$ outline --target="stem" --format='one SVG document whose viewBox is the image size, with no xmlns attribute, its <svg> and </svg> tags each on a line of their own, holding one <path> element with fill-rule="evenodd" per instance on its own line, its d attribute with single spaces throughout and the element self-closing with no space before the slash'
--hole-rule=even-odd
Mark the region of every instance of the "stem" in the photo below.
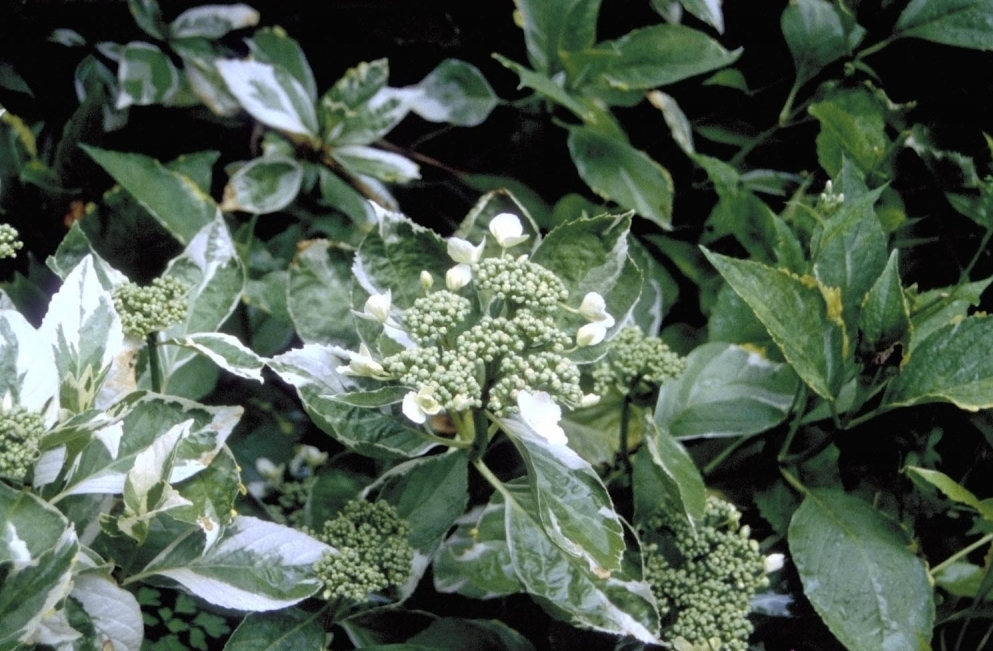
<svg viewBox="0 0 993 651">
<path fill-rule="evenodd" d="M 806 495 L 808 492 L 807 488 L 799 481 L 799 479 L 786 469 L 784 467 L 780 467 L 781 474 L 788 484 L 801 494 Z"/>
<path fill-rule="evenodd" d="M 158 332 L 150 332 L 146 338 L 146 346 L 148 355 L 150 376 L 151 378 L 152 391 L 156 393 L 161 393 L 163 380 L 162 373 L 158 351 Z"/>
<path fill-rule="evenodd" d="M 876 53 L 888 46 L 894 39 L 893 35 L 863 50 L 857 54 L 856 59 L 859 60 Z"/>
<path fill-rule="evenodd" d="M 817 456 L 831 445 L 834 441 L 834 437 L 826 433 L 821 441 L 807 449 L 792 455 L 786 455 L 779 461 L 785 465 L 796 465 L 807 461 Z"/>
<path fill-rule="evenodd" d="M 788 455 L 788 451 L 799 428 L 805 409 L 807 398 L 807 385 L 802 383 L 794 403 L 797 407 L 797 411 L 793 419 L 790 424 L 790 428 L 777 456 L 777 462 L 783 464 Z"/>
<path fill-rule="evenodd" d="M 619 433 L 620 461 L 625 474 L 631 479 L 632 475 L 632 465 L 629 456 L 629 422 L 631 410 L 630 396 L 626 396 L 622 402 L 620 428 Z"/>
<path fill-rule="evenodd" d="M 930 569 L 930 575 L 933 577 L 947 567 L 958 560 L 993 540 L 993 532 L 984 536 L 978 540 L 966 547 L 953 554 L 942 562 Z"/>
<path fill-rule="evenodd" d="M 746 443 L 751 441 L 753 437 L 749 436 L 741 436 L 731 444 L 725 448 L 702 468 L 702 475 L 708 476 L 721 464 L 736 451 Z"/>
<path fill-rule="evenodd" d="M 472 463 L 480 473 L 494 489 L 501 493 L 508 502 L 513 501 L 512 497 L 507 490 L 504 484 L 488 467 L 481 459 L 476 459 Z"/>
<path fill-rule="evenodd" d="M 789 120 L 793 102 L 794 102 L 800 86 L 798 79 L 792 86 L 784 105 L 780 112 L 779 117 L 778 126 L 785 126 Z"/>
<path fill-rule="evenodd" d="M 960 283 L 967 282 L 971 271 L 978 262 L 983 253 L 987 251 L 987 246 L 993 236 L 993 226 L 987 228 L 980 245 L 973 257 L 967 266 L 962 272 L 960 279 Z"/>
</svg>

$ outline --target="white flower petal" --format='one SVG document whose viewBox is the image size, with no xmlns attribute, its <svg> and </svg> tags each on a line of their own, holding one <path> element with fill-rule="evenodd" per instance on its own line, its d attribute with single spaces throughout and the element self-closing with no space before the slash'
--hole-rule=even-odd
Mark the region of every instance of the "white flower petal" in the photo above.
<svg viewBox="0 0 993 651">
<path fill-rule="evenodd" d="M 577 331 L 576 338 L 576 342 L 578 346 L 583 347 L 595 345 L 603 341 L 606 335 L 607 329 L 606 321 L 598 321 L 584 325 Z"/>
<path fill-rule="evenodd" d="M 765 573 L 768 574 L 778 571 L 783 567 L 785 558 L 782 553 L 774 553 L 766 556 L 765 555 L 763 564 Z"/>
<path fill-rule="evenodd" d="M 433 415 L 443 412 L 443 406 L 433 397 L 433 389 L 429 385 L 421 388 L 418 392 L 409 392 L 404 396 L 402 404 L 402 411 L 409 419 L 416 423 L 421 424 L 425 422 L 428 415 Z"/>
<path fill-rule="evenodd" d="M 606 310 L 606 304 L 604 299 L 598 292 L 590 292 L 585 296 L 579 309 L 579 313 L 590 322 L 603 322 L 606 327 L 611 327 L 615 323 L 614 319 Z"/>
<path fill-rule="evenodd" d="M 386 323 L 389 317 L 392 302 L 391 297 L 391 290 L 388 289 L 384 294 L 374 294 L 369 297 L 365 303 L 363 313 L 369 317 L 382 323 Z"/>
<path fill-rule="evenodd" d="M 402 412 L 406 417 L 415 423 L 422 424 L 426 421 L 427 416 L 417 403 L 417 394 L 414 392 L 408 392 L 404 397 L 402 403 Z"/>
<path fill-rule="evenodd" d="M 468 284 L 471 280 L 472 276 L 472 272 L 471 268 L 468 264 L 462 263 L 449 269 L 446 274 L 446 286 L 448 290 L 453 292 L 457 291 Z"/>
<path fill-rule="evenodd" d="M 522 389 L 517 396 L 517 402 L 522 420 L 536 433 L 547 440 L 551 445 L 566 445 L 568 441 L 564 431 L 559 424 L 562 414 L 561 409 L 547 392 L 540 391 L 533 394 Z"/>
<path fill-rule="evenodd" d="M 449 256 L 457 263 L 470 264 L 475 264 L 481 259 L 485 244 L 485 239 L 477 246 L 472 245 L 469 241 L 456 237 L 452 237 L 447 240 L 447 251 Z"/>
<path fill-rule="evenodd" d="M 493 218 L 489 225 L 489 229 L 496 239 L 499 244 L 502 248 L 509 248 L 527 240 L 529 236 L 523 234 L 523 227 L 519 217 L 510 213 L 500 213 Z"/>
</svg>

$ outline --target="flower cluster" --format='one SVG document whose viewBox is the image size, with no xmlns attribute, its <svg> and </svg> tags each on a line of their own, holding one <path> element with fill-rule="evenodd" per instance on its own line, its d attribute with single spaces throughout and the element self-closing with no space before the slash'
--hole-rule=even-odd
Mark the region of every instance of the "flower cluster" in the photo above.
<svg viewBox="0 0 993 651">
<path fill-rule="evenodd" d="M 582 393 L 579 368 L 566 354 L 578 347 L 594 345 L 602 341 L 615 320 L 607 313 L 605 301 L 598 293 L 590 292 L 577 310 L 564 305 L 570 295 L 564 283 L 550 270 L 530 260 L 527 255 L 512 256 L 508 250 L 527 240 L 519 217 L 505 212 L 493 218 L 489 229 L 502 251 L 497 257 L 484 257 L 486 238 L 477 245 L 456 237 L 448 239 L 448 253 L 456 264 L 446 273 L 446 289 L 431 291 L 433 279 L 428 272 L 421 273 L 421 286 L 425 292 L 394 321 L 390 290 L 371 296 L 358 316 L 404 330 L 415 345 L 377 361 L 366 346 L 349 354 L 350 364 L 337 368 L 341 374 L 397 381 L 412 389 L 403 400 L 403 414 L 416 423 L 425 423 L 428 416 L 484 407 L 500 418 L 519 411 L 519 394 L 541 394 L 569 408 L 591 403 L 594 397 Z M 556 320 L 560 310 L 588 321 L 571 337 Z"/>
<path fill-rule="evenodd" d="M 346 504 L 336 519 L 324 523 L 322 530 L 313 535 L 335 548 L 335 552 L 326 552 L 315 564 L 315 573 L 326 584 L 322 595 L 324 599 L 345 598 L 358 602 L 366 601 L 371 593 L 401 586 L 411 574 L 413 559 L 413 551 L 408 540 L 410 529 L 409 524 L 399 517 L 394 507 L 382 500 L 374 502 L 354 500 Z"/>
<path fill-rule="evenodd" d="M 0 478 L 7 479 L 19 484 L 26 480 L 33 465 L 39 455 L 39 442 L 46 429 L 44 421 L 41 415 L 17 406 L 9 405 L 10 400 L 5 400 L 4 405 L 0 406 Z"/>
<path fill-rule="evenodd" d="M 316 478 L 316 470 L 327 461 L 328 455 L 313 446 L 300 445 L 289 463 L 288 474 L 286 464 L 276 464 L 264 457 L 256 459 L 256 469 L 263 479 L 249 483 L 247 489 L 265 509 L 274 522 L 302 529 L 305 521 L 305 510 L 306 502 Z"/>
<path fill-rule="evenodd" d="M 611 347 L 606 357 L 593 371 L 594 391 L 602 396 L 613 389 L 625 396 L 634 395 L 653 390 L 666 381 L 679 375 L 685 370 L 685 358 L 672 351 L 666 344 L 656 337 L 648 337 L 637 327 L 629 327 L 621 330 L 611 342 Z"/>
<path fill-rule="evenodd" d="M 12 258 L 16 257 L 17 251 L 23 247 L 23 243 L 19 239 L 19 234 L 17 230 L 8 224 L 0 224 L 0 259 L 7 258 Z"/>
<path fill-rule="evenodd" d="M 816 210 L 825 216 L 829 216 L 837 212 L 844 203 L 845 197 L 844 193 L 836 193 L 833 188 L 833 182 L 828 180 L 823 191 L 819 196 L 817 201 Z"/>
<path fill-rule="evenodd" d="M 667 522 L 656 516 L 646 524 L 648 529 L 665 535 L 667 545 L 649 544 L 643 548 L 645 576 L 657 599 L 665 623 L 664 636 L 671 641 L 681 638 L 693 645 L 718 651 L 747 651 L 747 640 L 753 629 L 748 617 L 751 600 L 758 590 L 768 586 L 767 572 L 775 570 L 781 563 L 781 555 L 765 557 L 759 552 L 757 542 L 749 538 L 749 528 L 740 526 L 740 513 L 731 503 L 708 496 L 705 518 L 693 530 L 687 522 Z"/>
<path fill-rule="evenodd" d="M 114 293 L 114 305 L 121 317 L 123 328 L 126 334 L 143 339 L 150 333 L 159 331 L 177 323 L 183 322 L 187 316 L 187 302 L 186 298 L 187 288 L 178 280 L 168 277 L 161 277 L 153 280 L 150 285 L 142 286 L 132 283 L 127 283 L 117 288 Z"/>
</svg>

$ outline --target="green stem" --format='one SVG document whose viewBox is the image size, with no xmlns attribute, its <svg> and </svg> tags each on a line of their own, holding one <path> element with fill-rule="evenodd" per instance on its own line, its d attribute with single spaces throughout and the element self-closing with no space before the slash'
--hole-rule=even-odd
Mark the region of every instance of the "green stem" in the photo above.
<svg viewBox="0 0 993 651">
<path fill-rule="evenodd" d="M 146 346 L 148 357 L 152 391 L 156 393 L 161 393 L 163 381 L 162 372 L 158 350 L 158 332 L 149 332 L 146 338 Z"/>
<path fill-rule="evenodd" d="M 894 36 L 891 36 L 861 51 L 856 55 L 856 59 L 860 60 L 865 58 L 880 51 L 889 45 L 894 40 Z"/>
<path fill-rule="evenodd" d="M 960 278 L 960 284 L 968 281 L 969 276 L 972 270 L 979 260 L 983 253 L 987 251 L 987 246 L 993 236 L 993 226 L 987 228 L 980 245 L 973 257 L 967 266 L 962 272 Z"/>
<path fill-rule="evenodd" d="M 966 547 L 953 554 L 942 562 L 930 569 L 930 575 L 933 577 L 947 567 L 961 558 L 967 555 L 986 544 L 993 541 L 993 532 L 984 536 L 978 540 Z"/>
<path fill-rule="evenodd" d="M 751 436 L 742 436 L 726 447 L 716 457 L 706 464 L 702 470 L 703 476 L 708 476 L 721 464 L 736 451 L 746 443 L 751 441 L 754 438 Z"/>
<path fill-rule="evenodd" d="M 787 455 L 780 459 L 780 463 L 787 465 L 795 465 L 803 463 L 817 456 L 831 445 L 835 438 L 829 434 L 825 434 L 823 439 L 816 444 L 802 451 L 792 455 Z"/>
<path fill-rule="evenodd" d="M 632 475 L 632 465 L 629 456 L 629 422 L 631 411 L 630 397 L 626 395 L 622 403 L 619 434 L 620 460 L 622 466 L 625 474 L 631 479 Z"/>
<path fill-rule="evenodd" d="M 501 493 L 508 502 L 513 501 L 513 498 L 502 481 L 491 471 L 481 459 L 474 459 L 473 464 L 479 472 L 495 490 Z"/>
<path fill-rule="evenodd" d="M 788 451 L 799 428 L 804 413 L 807 400 L 808 390 L 806 384 L 802 384 L 794 402 L 794 404 L 797 410 L 791 423 L 786 437 L 777 456 L 777 462 L 782 464 L 788 456 Z"/>
<path fill-rule="evenodd" d="M 799 481 L 800 480 L 784 467 L 780 467 L 780 472 L 786 482 L 798 492 L 804 495 L 808 494 L 808 489 Z"/>
<path fill-rule="evenodd" d="M 799 78 L 792 86 L 784 105 L 780 112 L 778 126 L 782 127 L 786 125 L 790 118 L 790 113 L 797 94 L 800 87 Z"/>
</svg>

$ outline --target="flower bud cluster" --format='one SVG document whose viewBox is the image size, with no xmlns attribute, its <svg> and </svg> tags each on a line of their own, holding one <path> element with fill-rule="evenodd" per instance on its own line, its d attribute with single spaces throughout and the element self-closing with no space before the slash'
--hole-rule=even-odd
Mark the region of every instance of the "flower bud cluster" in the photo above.
<svg viewBox="0 0 993 651">
<path fill-rule="evenodd" d="M 416 299 L 411 307 L 405 311 L 403 317 L 407 332 L 421 346 L 438 343 L 457 328 L 471 312 L 471 302 L 466 298 L 447 290 L 441 290 Z"/>
<path fill-rule="evenodd" d="M 15 406 L 9 409 L 0 409 L 0 478 L 7 479 L 19 484 L 24 482 L 39 454 L 39 442 L 46 429 L 42 415 Z"/>
<path fill-rule="evenodd" d="M 658 545 L 646 545 L 643 549 L 645 577 L 658 601 L 664 624 L 664 637 L 671 640 L 681 637 L 693 644 L 720 651 L 747 651 L 749 634 L 754 630 L 748 619 L 751 600 L 757 591 L 768 586 L 765 559 L 759 550 L 757 542 L 749 538 L 749 527 L 740 527 L 740 513 L 732 504 L 713 497 L 708 497 L 704 520 L 694 529 L 684 521 L 665 521 L 659 516 L 648 521 L 647 528 L 667 535 L 671 540 L 671 558 L 662 553 Z"/>
<path fill-rule="evenodd" d="M 568 298 L 568 292 L 560 279 L 553 273 L 542 266 L 528 260 L 525 255 L 515 259 L 507 257 L 489 258 L 480 261 L 473 271 L 476 284 L 479 289 L 490 291 L 498 298 L 508 301 L 516 306 L 523 306 L 539 312 L 549 312 Z"/>
<path fill-rule="evenodd" d="M 828 180 L 825 185 L 824 191 L 819 195 L 816 207 L 816 210 L 825 216 L 830 216 L 837 212 L 843 204 L 845 199 L 845 194 L 834 192 L 832 180 Z"/>
<path fill-rule="evenodd" d="M 686 364 L 685 358 L 672 351 L 666 344 L 656 337 L 646 337 L 638 327 L 629 327 L 621 330 L 611 342 L 611 347 L 604 361 L 597 365 L 592 374 L 594 379 L 594 392 L 603 395 L 613 389 L 625 396 L 644 391 L 653 390 L 666 381 L 679 375 L 685 370 Z"/>
<path fill-rule="evenodd" d="M 23 247 L 23 243 L 19 239 L 19 233 L 15 228 L 7 224 L 0 224 L 0 259 L 7 258 L 12 258 L 16 257 L 18 251 Z"/>
<path fill-rule="evenodd" d="M 516 355 L 505 356 L 500 362 L 496 381 L 490 391 L 487 407 L 497 415 L 506 415 L 517 411 L 516 405 L 518 392 L 525 391 L 532 393 L 542 390 L 556 401 L 574 407 L 583 403 L 584 395 L 580 386 L 580 372 L 575 363 L 559 354 L 547 351 L 540 351 L 525 357 Z"/>
<path fill-rule="evenodd" d="M 123 328 L 126 334 L 142 339 L 152 332 L 160 331 L 170 326 L 184 321 L 187 316 L 187 302 L 186 298 L 187 288 L 179 281 L 170 277 L 162 277 L 154 279 L 150 285 L 142 286 L 132 283 L 127 283 L 117 288 L 114 293 L 114 305 L 121 317 Z"/>
<path fill-rule="evenodd" d="M 410 525 L 397 514 L 394 507 L 382 500 L 374 502 L 354 500 L 346 504 L 336 519 L 324 523 L 322 530 L 313 535 L 336 549 L 332 552 L 327 552 L 314 564 L 315 574 L 326 584 L 322 595 L 325 599 L 345 598 L 358 602 L 367 601 L 369 594 L 401 586 L 411 574 L 413 559 L 413 550 L 409 543 Z"/>
<path fill-rule="evenodd" d="M 482 406 L 482 389 L 477 378 L 476 365 L 467 357 L 458 352 L 433 346 L 421 348 L 412 348 L 400 352 L 383 360 L 383 369 L 405 385 L 429 390 L 421 395 L 430 395 L 432 400 L 438 404 L 439 410 L 422 409 L 426 414 L 439 413 L 443 411 L 459 411 Z"/>
</svg>

